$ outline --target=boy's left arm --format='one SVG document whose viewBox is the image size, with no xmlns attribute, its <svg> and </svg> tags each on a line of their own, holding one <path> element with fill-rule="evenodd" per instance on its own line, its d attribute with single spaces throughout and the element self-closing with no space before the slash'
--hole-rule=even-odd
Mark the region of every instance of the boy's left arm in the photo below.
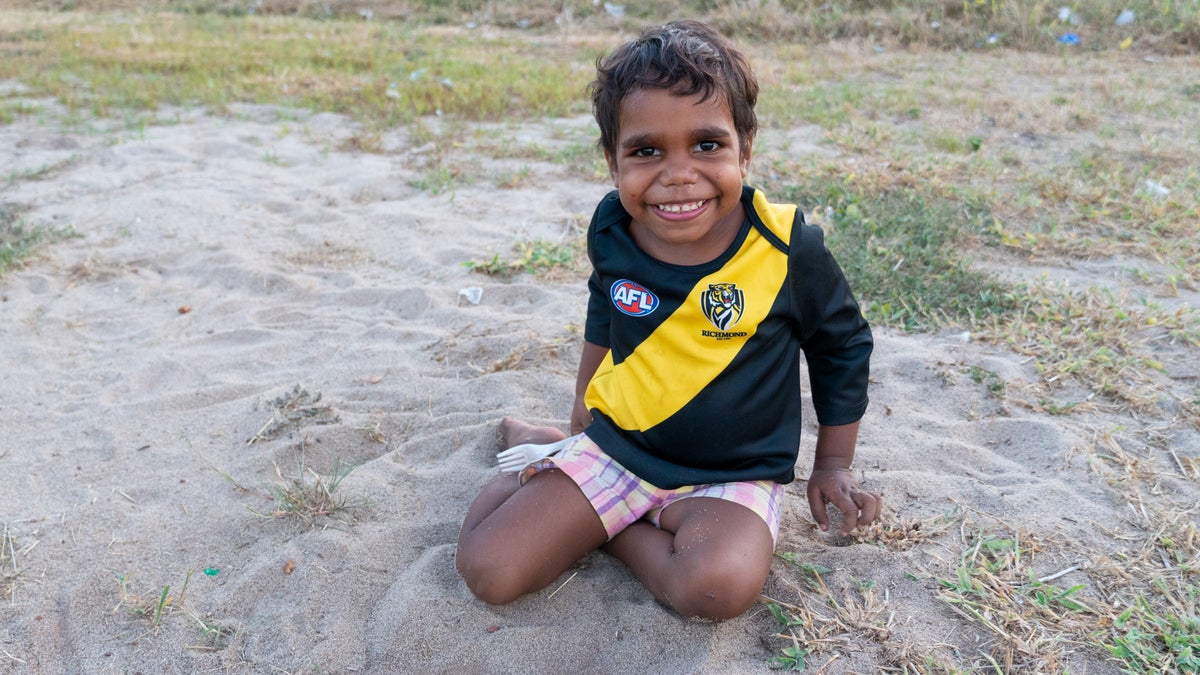
<svg viewBox="0 0 1200 675">
<path fill-rule="evenodd" d="M 839 534 L 845 536 L 858 526 L 864 526 L 875 520 L 880 512 L 881 501 L 878 495 L 864 490 L 860 487 L 851 470 L 856 445 L 859 421 L 844 425 L 819 427 L 813 470 L 808 482 L 807 491 L 811 512 L 821 530 L 827 532 L 830 523 L 826 505 L 831 504 L 840 510 L 843 515 L 843 522 Z"/>
<path fill-rule="evenodd" d="M 812 515 L 823 532 L 830 528 L 826 504 L 832 504 L 844 514 L 841 535 L 877 519 L 880 511 L 879 496 L 861 489 L 851 470 L 860 420 L 866 408 L 870 357 L 873 347 L 872 335 L 840 267 L 825 246 L 822 230 L 814 226 L 800 225 L 798 245 L 793 247 L 794 269 L 804 283 L 796 285 L 796 306 L 802 321 L 802 345 L 808 366 L 814 409 L 820 422 L 815 459 L 807 490 Z"/>
</svg>

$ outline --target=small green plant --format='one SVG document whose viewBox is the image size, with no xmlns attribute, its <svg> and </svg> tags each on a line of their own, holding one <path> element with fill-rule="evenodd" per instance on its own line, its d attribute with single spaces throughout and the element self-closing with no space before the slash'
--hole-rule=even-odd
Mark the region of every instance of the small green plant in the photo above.
<svg viewBox="0 0 1200 675">
<path fill-rule="evenodd" d="M 27 116 L 36 114 L 42 110 L 39 106 L 21 102 L 10 104 L 0 105 L 0 124 L 9 124 L 15 121 L 17 117 Z"/>
<path fill-rule="evenodd" d="M 466 261 L 461 264 L 469 270 L 488 275 L 500 275 L 511 274 L 513 267 L 508 260 L 501 260 L 498 253 L 489 259 Z"/>
<path fill-rule="evenodd" d="M 438 195 L 452 190 L 456 180 L 460 174 L 458 170 L 450 166 L 438 165 L 429 170 L 421 177 L 410 182 L 411 187 L 427 191 L 434 195 Z"/>
<path fill-rule="evenodd" d="M 570 265 L 574 262 L 576 255 L 576 247 L 569 244 L 539 240 L 531 242 L 524 242 L 518 245 L 517 250 L 518 255 L 516 259 L 524 270 L 531 273 L 536 273 Z"/>
<path fill-rule="evenodd" d="M 340 459 L 335 460 L 331 471 L 327 474 L 319 473 L 306 464 L 305 455 L 306 441 L 302 441 L 296 459 L 296 475 L 285 476 L 277 463 L 274 465 L 277 481 L 268 488 L 268 492 L 275 501 L 275 508 L 269 513 L 252 512 L 264 518 L 293 518 L 309 526 L 314 526 L 321 520 L 360 506 L 349 502 L 344 496 L 336 493 L 341 483 L 358 465 L 343 464 Z"/>
<path fill-rule="evenodd" d="M 76 235 L 72 228 L 55 229 L 43 226 L 28 226 L 19 219 L 19 209 L 11 204 L 0 203 L 0 276 L 11 270 L 20 268 L 26 259 L 34 253 L 39 246 L 72 237 Z"/>
<path fill-rule="evenodd" d="M 806 660 L 809 655 L 808 651 L 802 648 L 796 647 L 786 647 L 781 649 L 781 654 L 771 658 L 770 665 L 773 669 L 799 671 L 805 669 L 806 665 Z"/>
<path fill-rule="evenodd" d="M 821 576 L 833 573 L 833 569 L 819 564 L 803 561 L 797 553 L 788 551 L 775 552 L 776 557 L 789 563 L 795 568 L 801 572 L 803 578 L 809 586 L 816 590 L 820 590 L 820 584 L 819 580 Z"/>
<path fill-rule="evenodd" d="M 579 245 L 541 240 L 520 242 L 514 246 L 514 254 L 512 258 L 502 259 L 498 253 L 489 259 L 466 261 L 462 265 L 472 271 L 495 276 L 508 276 L 522 271 L 532 274 L 542 273 L 574 265 L 578 256 Z"/>
<path fill-rule="evenodd" d="M 3 531 L 0 535 L 0 596 L 8 595 L 11 600 L 16 581 L 21 572 L 17 562 L 17 552 L 15 536 L 10 529 L 9 523 L 4 522 Z"/>
<path fill-rule="evenodd" d="M 990 393 L 998 398 L 1004 398 L 1007 392 L 1007 385 L 996 373 L 977 366 L 969 366 L 968 373 L 973 382 L 980 384 L 986 383 L 987 388 Z"/>
<path fill-rule="evenodd" d="M 198 648 L 209 650 L 214 650 L 222 648 L 228 638 L 237 632 L 236 628 L 223 625 L 208 618 L 203 618 L 191 612 L 186 613 L 198 626 L 204 639 L 208 643 Z"/>
<path fill-rule="evenodd" d="M 529 184 L 532 174 L 531 168 L 527 165 L 524 165 L 514 172 L 506 173 L 497 176 L 495 182 L 498 187 L 506 189 L 515 189 Z"/>
<path fill-rule="evenodd" d="M 119 588 L 118 604 L 113 611 L 124 610 L 141 619 L 145 620 L 154 628 L 158 628 L 168 612 L 182 609 L 187 589 L 194 570 L 188 570 L 183 583 L 178 593 L 172 597 L 170 585 L 164 585 L 161 589 L 150 595 L 130 591 L 132 575 L 119 573 L 115 570 L 110 570 L 117 580 Z"/>
</svg>

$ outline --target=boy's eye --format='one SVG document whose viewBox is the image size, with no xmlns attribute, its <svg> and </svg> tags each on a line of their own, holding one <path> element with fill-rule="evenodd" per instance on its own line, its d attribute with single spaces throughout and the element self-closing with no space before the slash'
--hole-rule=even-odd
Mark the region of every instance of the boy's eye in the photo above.
<svg viewBox="0 0 1200 675">
<path fill-rule="evenodd" d="M 719 144 L 715 141 L 702 141 L 697 146 L 700 151 L 705 152 L 711 152 L 715 151 L 719 148 Z"/>
<path fill-rule="evenodd" d="M 656 153 L 656 149 L 649 147 L 637 148 L 633 153 L 635 157 L 653 157 Z"/>
</svg>

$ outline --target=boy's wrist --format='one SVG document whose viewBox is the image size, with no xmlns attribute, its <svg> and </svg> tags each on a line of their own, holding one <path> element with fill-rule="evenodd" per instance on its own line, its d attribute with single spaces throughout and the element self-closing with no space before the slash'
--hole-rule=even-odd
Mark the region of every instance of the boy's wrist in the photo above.
<svg viewBox="0 0 1200 675">
<path fill-rule="evenodd" d="M 814 459 L 812 471 L 851 471 L 853 460 L 852 456 L 848 458 L 835 456 L 833 457 L 818 457 Z"/>
</svg>

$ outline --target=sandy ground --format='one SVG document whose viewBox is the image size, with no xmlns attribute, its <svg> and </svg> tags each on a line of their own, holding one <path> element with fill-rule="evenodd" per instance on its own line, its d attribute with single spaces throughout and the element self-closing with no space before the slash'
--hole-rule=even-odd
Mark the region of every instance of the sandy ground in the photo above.
<svg viewBox="0 0 1200 675">
<path fill-rule="evenodd" d="M 569 413 L 586 293 L 583 272 L 491 278 L 463 267 L 528 240 L 574 240 L 608 184 L 539 161 L 473 158 L 475 181 L 438 194 L 417 187 L 439 148 L 416 147 L 402 130 L 383 137 L 378 154 L 344 149 L 354 125 L 342 118 L 244 106 L 223 117 L 196 111 L 164 111 L 165 124 L 128 128 L 116 121 L 69 124 L 49 112 L 0 127 L 0 164 L 12 179 L 0 188 L 0 202 L 22 205 L 25 221 L 76 231 L 0 281 L 0 517 L 10 551 L 0 559 L 0 673 L 144 672 L 759 672 L 788 644 L 764 602 L 739 619 L 717 624 L 683 620 L 661 606 L 615 560 L 595 553 L 550 588 L 505 607 L 488 607 L 473 598 L 453 569 L 454 541 L 467 503 L 495 471 L 496 423 L 506 415 L 562 426 Z M 1112 599 L 1101 572 L 1138 548 L 1168 514 L 1197 503 L 1200 486 L 1171 462 L 1164 447 L 1187 459 L 1200 456 L 1197 430 L 1102 409 L 1051 418 L 996 394 L 973 373 L 990 372 L 1015 391 L 1038 376 L 1028 360 L 957 334 L 913 337 L 879 329 L 869 412 L 864 422 L 857 464 L 866 485 L 886 495 L 888 516 L 876 539 L 835 540 L 813 528 L 800 482 L 791 486 L 779 550 L 825 569 L 830 594 L 863 620 L 834 622 L 809 666 L 833 672 L 874 672 L 934 656 L 963 666 L 976 662 L 997 637 L 941 600 L 938 579 L 950 579 L 974 532 L 1023 533 L 1041 546 L 1030 569 L 1040 576 L 1070 570 L 1054 582 L 1093 602 Z M 344 508 L 309 520 L 282 514 L 274 493 L 322 475 L 327 486 L 353 466 L 332 492 Z M 778 559 L 765 592 L 772 598 L 834 614 L 793 565 Z M 592 133 L 587 119 L 505 128 L 503 133 L 548 145 Z M 1116 671 L 1099 650 L 1075 646 L 1066 660 L 1073 673 Z M 1108 442 L 1142 461 L 1138 482 L 1126 479 L 1098 448 Z M 798 475 L 807 475 L 813 433 L 801 451 Z M 490 178 L 527 170 L 515 188 Z M 459 291 L 482 288 L 478 305 Z"/>
</svg>

